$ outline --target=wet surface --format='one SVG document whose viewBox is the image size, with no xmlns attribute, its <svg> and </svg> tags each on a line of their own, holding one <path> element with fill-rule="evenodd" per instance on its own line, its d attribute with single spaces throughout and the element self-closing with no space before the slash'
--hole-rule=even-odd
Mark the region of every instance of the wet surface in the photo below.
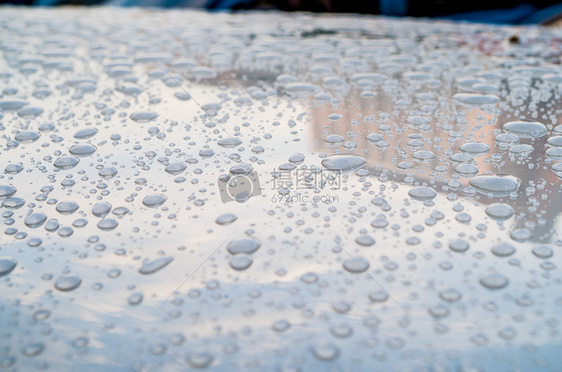
<svg viewBox="0 0 562 372">
<path fill-rule="evenodd" d="M 562 153 L 561 30 L 505 27 L 363 17 L 271 13 L 223 14 L 127 9 L 0 9 L 0 36 L 0 202 L 3 225 L 0 237 L 0 369 L 15 370 L 234 370 L 329 371 L 416 370 L 560 370 L 561 253 Z M 517 34 L 517 45 L 508 41 Z"/>
</svg>

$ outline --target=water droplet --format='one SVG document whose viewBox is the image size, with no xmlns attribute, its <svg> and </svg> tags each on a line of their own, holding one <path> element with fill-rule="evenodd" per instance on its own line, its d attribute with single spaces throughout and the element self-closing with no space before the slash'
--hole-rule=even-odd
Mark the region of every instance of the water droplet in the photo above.
<svg viewBox="0 0 562 372">
<path fill-rule="evenodd" d="M 167 199 L 167 197 L 163 195 L 159 194 L 154 194 L 152 195 L 146 196 L 143 200 L 143 204 L 148 207 L 157 207 L 163 204 Z"/>
<path fill-rule="evenodd" d="M 238 175 L 248 175 L 254 170 L 252 166 L 248 164 L 239 164 L 232 167 L 231 166 L 230 173 Z"/>
<path fill-rule="evenodd" d="M 56 207 L 56 209 L 59 213 L 64 214 L 71 214 L 78 210 L 79 206 L 79 205 L 74 202 L 70 201 L 60 202 Z"/>
<path fill-rule="evenodd" d="M 453 96 L 453 99 L 457 100 L 468 105 L 474 105 L 478 106 L 486 104 L 495 104 L 500 102 L 499 97 L 493 94 L 489 94 L 467 93 L 458 93 Z"/>
<path fill-rule="evenodd" d="M 21 172 L 24 168 L 19 164 L 11 164 L 7 166 L 6 165 L 5 172 L 7 174 L 17 174 Z"/>
<path fill-rule="evenodd" d="M 200 156 L 206 158 L 211 157 L 216 154 L 215 153 L 212 149 L 202 149 L 199 153 Z"/>
<path fill-rule="evenodd" d="M 520 145 L 516 145 L 509 148 L 509 154 L 515 156 L 521 157 L 525 157 L 529 155 L 534 149 L 533 147 L 527 144 L 518 144 Z"/>
<path fill-rule="evenodd" d="M 143 264 L 143 266 L 139 269 L 139 273 L 146 275 L 152 274 L 158 271 L 166 266 L 173 261 L 174 257 L 163 257 L 150 261 L 149 261 Z"/>
<path fill-rule="evenodd" d="M 447 302 L 455 302 L 461 299 L 462 297 L 461 293 L 454 289 L 448 289 L 439 293 L 439 297 L 443 300 Z"/>
<path fill-rule="evenodd" d="M 556 147 L 562 147 L 562 136 L 554 136 L 549 138 L 548 137 L 547 143 L 549 146 Z"/>
<path fill-rule="evenodd" d="M 187 355 L 186 360 L 190 367 L 197 368 L 206 368 L 210 366 L 214 360 L 214 356 L 204 349 L 195 349 Z"/>
<path fill-rule="evenodd" d="M 513 122 L 508 122 L 503 125 L 503 129 L 505 132 L 513 134 L 520 138 L 538 138 L 543 136 L 547 134 L 547 129 L 543 123 L 537 122 L 515 121 L 511 121 Z"/>
<path fill-rule="evenodd" d="M 316 283 L 318 280 L 318 276 L 314 273 L 310 272 L 302 275 L 301 275 L 300 279 L 303 283 L 310 284 Z"/>
<path fill-rule="evenodd" d="M 548 158 L 555 161 L 559 161 L 562 160 L 562 147 L 555 147 L 547 149 L 545 153 Z"/>
<path fill-rule="evenodd" d="M 325 138 L 325 142 L 333 144 L 337 143 L 341 143 L 345 140 L 344 139 L 342 136 L 335 134 L 331 134 L 333 135 L 330 135 Z"/>
<path fill-rule="evenodd" d="M 74 167 L 79 163 L 79 159 L 78 159 L 74 157 L 63 157 L 58 159 L 54 162 L 54 166 L 60 169 L 69 169 Z"/>
<path fill-rule="evenodd" d="M 40 138 L 40 134 L 36 132 L 32 131 L 23 131 L 16 134 L 15 139 L 16 141 L 24 143 L 30 143 L 34 142 Z"/>
<path fill-rule="evenodd" d="M 51 315 L 51 311 L 45 309 L 41 309 L 34 312 L 32 316 L 34 320 L 38 320 L 41 321 L 46 319 L 50 317 Z"/>
<path fill-rule="evenodd" d="M 82 156 L 82 157 L 90 155 L 94 153 L 97 149 L 96 147 L 90 144 L 77 144 L 70 147 L 69 152 L 73 155 L 78 156 Z"/>
<path fill-rule="evenodd" d="M 289 158 L 289 162 L 296 164 L 302 164 L 300 163 L 304 162 L 305 158 L 303 154 L 297 153 L 298 154 L 294 154 Z"/>
<path fill-rule="evenodd" d="M 330 333 L 335 337 L 340 338 L 348 338 L 352 336 L 353 332 L 353 328 L 349 326 L 350 325 L 344 323 L 340 323 L 340 324 L 333 325 L 330 329 Z"/>
<path fill-rule="evenodd" d="M 118 226 L 118 222 L 116 220 L 112 219 L 107 219 L 107 218 L 99 221 L 97 225 L 98 228 L 105 231 L 110 231 L 114 229 Z"/>
<path fill-rule="evenodd" d="M 234 240 L 230 242 L 227 248 L 230 253 L 234 255 L 241 254 L 251 254 L 255 252 L 260 248 L 261 244 L 258 240 L 250 238 L 241 238 L 243 239 Z"/>
<path fill-rule="evenodd" d="M 430 123 L 430 119 L 426 117 L 420 116 L 411 116 L 406 119 L 406 123 L 416 126 L 426 125 Z"/>
<path fill-rule="evenodd" d="M 128 298 L 128 301 L 129 305 L 135 306 L 141 303 L 143 299 L 143 294 L 139 292 L 134 292 L 136 293 L 132 293 Z"/>
<path fill-rule="evenodd" d="M 408 193 L 409 196 L 416 199 L 423 200 L 432 199 L 436 197 L 437 195 L 436 191 L 429 187 L 421 186 L 410 190 Z"/>
<path fill-rule="evenodd" d="M 45 347 L 46 346 L 42 343 L 38 342 L 33 342 L 35 343 L 30 343 L 25 345 L 22 349 L 21 351 L 24 356 L 29 357 L 33 357 L 38 355 L 44 351 Z"/>
<path fill-rule="evenodd" d="M 272 329 L 276 332 L 281 333 L 287 331 L 291 326 L 291 324 L 286 320 L 279 320 L 275 322 L 274 322 L 272 326 Z"/>
<path fill-rule="evenodd" d="M 360 168 L 366 164 L 366 160 L 359 156 L 347 154 L 343 155 L 334 155 L 326 157 L 321 163 L 326 169 L 334 171 L 346 171 L 355 170 Z"/>
<path fill-rule="evenodd" d="M 369 268 L 369 263 L 365 258 L 359 257 L 355 257 L 357 258 L 352 258 L 345 260 L 343 264 L 343 268 L 347 271 L 351 273 L 361 273 L 365 271 Z"/>
<path fill-rule="evenodd" d="M 509 133 L 502 133 L 495 137 L 495 141 L 499 143 L 501 148 L 502 147 L 507 147 L 512 146 L 519 143 L 521 139 L 517 136 L 513 134 Z"/>
<path fill-rule="evenodd" d="M 112 178 L 117 175 L 118 171 L 113 167 L 103 167 L 98 173 L 100 177 L 105 178 L 103 179 L 108 179 Z"/>
<path fill-rule="evenodd" d="M 140 122 L 148 122 L 157 118 L 159 114 L 152 112 L 146 111 L 144 112 L 137 112 L 130 115 L 130 117 L 133 121 Z"/>
<path fill-rule="evenodd" d="M 106 202 L 100 202 L 95 204 L 92 208 L 92 214 L 93 214 L 98 217 L 103 217 L 109 213 L 111 209 L 112 205 Z"/>
<path fill-rule="evenodd" d="M 85 128 L 80 130 L 79 130 L 74 134 L 74 138 L 79 139 L 86 139 L 94 136 L 99 131 L 95 128 Z"/>
<path fill-rule="evenodd" d="M 23 99 L 17 98 L 0 98 L 0 109 L 6 111 L 17 110 L 23 107 L 24 106 L 29 104 L 28 102 Z"/>
<path fill-rule="evenodd" d="M 491 217 L 497 219 L 508 219 L 512 217 L 514 213 L 514 211 L 512 207 L 508 205 L 496 203 L 497 204 L 492 204 L 486 208 L 486 214 L 487 214 Z"/>
<path fill-rule="evenodd" d="M 491 250 L 493 254 L 499 257 L 506 257 L 511 255 L 515 253 L 515 251 L 516 251 L 514 246 L 508 243 L 502 243 L 495 245 Z"/>
<path fill-rule="evenodd" d="M 234 256 L 230 262 L 230 266 L 234 269 L 238 271 L 242 271 L 245 270 L 251 266 L 253 262 L 253 260 L 251 256 L 244 254 L 239 254 L 235 256 Z"/>
<path fill-rule="evenodd" d="M 370 246 L 374 244 L 375 244 L 375 239 L 368 235 L 362 235 L 356 238 L 356 243 L 362 246 Z"/>
<path fill-rule="evenodd" d="M 489 289 L 501 289 L 507 286 L 509 282 L 507 278 L 501 275 L 497 274 L 492 274 L 487 276 L 480 279 L 480 284 L 485 287 Z"/>
<path fill-rule="evenodd" d="M 367 136 L 367 140 L 372 143 L 375 143 L 381 141 L 383 139 L 381 135 L 375 133 L 371 133 Z"/>
<path fill-rule="evenodd" d="M 332 343 L 327 342 L 323 342 L 313 346 L 312 351 L 313 355 L 318 359 L 324 361 L 330 361 L 335 359 L 339 357 L 340 351 L 338 347 Z"/>
<path fill-rule="evenodd" d="M 487 144 L 475 142 L 464 143 L 460 148 L 460 151 L 467 153 L 473 156 L 481 156 L 486 154 L 490 151 L 490 147 Z"/>
<path fill-rule="evenodd" d="M 63 276 L 58 279 L 55 284 L 55 288 L 61 291 L 71 291 L 75 289 L 81 284 L 82 280 L 79 278 L 75 276 Z"/>
<path fill-rule="evenodd" d="M 45 214 L 41 213 L 33 213 L 25 217 L 24 221 L 25 225 L 31 228 L 36 228 L 40 226 L 46 221 L 47 217 Z"/>
<path fill-rule="evenodd" d="M 430 315 L 436 318 L 442 318 L 447 317 L 450 313 L 449 309 L 446 307 L 442 305 L 438 305 L 429 308 L 428 311 Z"/>
<path fill-rule="evenodd" d="M 17 192 L 16 188 L 10 185 L 0 185 L 0 198 L 4 198 L 9 197 Z"/>
<path fill-rule="evenodd" d="M 379 290 L 378 291 L 374 291 L 369 293 L 368 296 L 370 301 L 376 303 L 381 303 L 387 301 L 389 297 L 387 293 L 385 291 Z"/>
<path fill-rule="evenodd" d="M 466 177 L 471 177 L 475 176 L 478 172 L 479 171 L 477 167 L 471 164 L 461 164 L 455 168 L 455 171 L 460 175 Z"/>
<path fill-rule="evenodd" d="M 238 217 L 234 214 L 230 213 L 226 213 L 228 214 L 219 215 L 215 221 L 218 225 L 220 225 L 225 226 L 230 224 L 237 220 Z"/>
<path fill-rule="evenodd" d="M 427 162 L 429 162 L 435 159 L 435 155 L 433 152 L 425 150 L 420 150 L 415 152 L 412 156 L 415 160 L 422 163 Z"/>
<path fill-rule="evenodd" d="M 547 246 L 544 245 L 533 248 L 532 252 L 535 256 L 539 258 L 544 259 L 550 258 L 553 254 L 553 251 Z"/>
<path fill-rule="evenodd" d="M 449 244 L 449 248 L 453 251 L 458 252 L 463 252 L 469 249 L 469 244 L 466 240 L 460 239 L 458 239 L 453 241 Z"/>
<path fill-rule="evenodd" d="M 242 142 L 240 139 L 232 137 L 228 137 L 230 138 L 224 138 L 218 141 L 218 145 L 223 147 L 230 148 L 235 147 L 243 143 Z"/>
<path fill-rule="evenodd" d="M 187 165 L 183 163 L 172 163 L 167 166 L 166 166 L 165 170 L 167 173 L 174 174 L 179 173 L 183 171 L 187 168 Z"/>
<path fill-rule="evenodd" d="M 476 176 L 469 181 L 470 185 L 480 192 L 486 195 L 490 193 L 497 197 L 506 196 L 517 191 L 521 185 L 521 181 L 517 178 L 513 176 L 503 176 L 484 175 L 480 176 Z"/>
<path fill-rule="evenodd" d="M 5 258 L 0 258 L 0 277 L 5 276 L 9 274 L 13 271 L 17 264 L 17 262 L 10 258 L 9 258 L 3 257 Z"/>
<path fill-rule="evenodd" d="M 25 200 L 21 198 L 15 197 L 11 197 L 6 199 L 2 202 L 2 206 L 9 209 L 17 209 L 21 207 L 25 204 Z"/>
</svg>

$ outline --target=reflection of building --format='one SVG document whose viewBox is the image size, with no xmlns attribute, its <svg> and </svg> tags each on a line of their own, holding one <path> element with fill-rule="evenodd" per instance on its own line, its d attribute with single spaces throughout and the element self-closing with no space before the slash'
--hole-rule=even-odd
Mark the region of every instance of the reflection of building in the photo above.
<svg viewBox="0 0 562 372">
<path fill-rule="evenodd" d="M 560 213 L 562 198 L 559 191 L 561 182 L 545 163 L 544 153 L 547 136 L 535 140 L 521 139 L 521 143 L 531 144 L 535 149 L 528 157 L 520 159 L 511 159 L 507 150 L 500 149 L 496 143 L 493 130 L 500 129 L 504 123 L 514 119 L 504 112 L 494 121 L 494 114 L 485 112 L 479 108 L 466 108 L 466 123 L 451 122 L 449 128 L 445 129 L 443 123 L 432 119 L 428 128 L 415 127 L 406 123 L 407 116 L 402 113 L 397 117 L 392 115 L 387 119 L 381 119 L 381 113 L 391 113 L 395 106 L 387 98 L 366 100 L 359 98 L 335 108 L 328 104 L 315 104 L 312 110 L 313 137 L 318 151 L 330 154 L 339 149 L 343 153 L 354 153 L 367 159 L 366 167 L 375 178 L 385 173 L 389 180 L 403 182 L 409 173 L 421 184 L 432 183 L 437 191 L 448 193 L 457 190 L 446 186 L 450 180 L 456 177 L 455 167 L 460 164 L 451 161 L 450 154 L 460 152 L 459 147 L 470 140 L 486 144 L 492 149 L 487 155 L 474 157 L 480 174 L 487 172 L 513 175 L 521 179 L 522 183 L 518 199 L 500 198 L 491 199 L 484 195 L 477 195 L 480 204 L 489 204 L 501 201 L 511 205 L 517 213 L 525 213 L 518 223 L 518 228 L 523 228 L 526 223 L 536 223 L 531 241 L 541 242 L 550 241 L 550 231 L 554 225 L 556 216 Z M 418 150 L 428 150 L 435 153 L 436 158 L 428 164 L 416 162 L 411 155 Z M 380 134 L 388 146 L 384 148 L 368 141 L 367 136 L 371 133 Z M 345 138 L 345 142 L 334 145 L 323 141 L 329 134 L 339 134 Z M 421 134 L 421 146 L 417 147 L 408 146 L 411 134 Z M 544 183 L 544 189 L 538 190 L 532 195 L 527 195 L 526 190 L 532 183 L 536 186 Z M 349 140 L 356 141 L 357 149 L 344 149 L 344 143 Z M 399 169 L 398 164 L 403 161 L 411 162 L 413 167 L 409 169 Z M 468 186 L 470 178 L 458 177 L 462 187 Z M 327 118 L 332 114 L 338 114 L 342 116 L 338 121 L 332 122 Z M 501 155 L 501 160 L 492 160 L 489 156 L 495 153 Z M 440 173 L 435 171 L 436 166 L 443 166 L 446 170 Z M 386 132 L 381 130 L 381 125 L 387 125 L 391 128 Z M 542 193 L 548 196 L 547 200 L 541 200 Z M 536 222 L 541 219 L 544 225 Z"/>
</svg>

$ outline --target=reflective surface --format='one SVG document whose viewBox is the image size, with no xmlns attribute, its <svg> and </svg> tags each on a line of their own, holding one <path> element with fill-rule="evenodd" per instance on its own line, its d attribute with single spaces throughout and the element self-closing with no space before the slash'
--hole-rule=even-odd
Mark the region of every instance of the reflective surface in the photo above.
<svg viewBox="0 0 562 372">
<path fill-rule="evenodd" d="M 0 9 L 1 148 L 0 207 L 4 223 L 0 241 L 0 368 L 15 370 L 184 370 L 189 367 L 211 370 L 490 370 L 558 370 L 560 363 L 560 248 L 560 228 L 562 159 L 560 31 L 362 17 L 271 13 L 223 14 L 128 9 Z"/>
</svg>

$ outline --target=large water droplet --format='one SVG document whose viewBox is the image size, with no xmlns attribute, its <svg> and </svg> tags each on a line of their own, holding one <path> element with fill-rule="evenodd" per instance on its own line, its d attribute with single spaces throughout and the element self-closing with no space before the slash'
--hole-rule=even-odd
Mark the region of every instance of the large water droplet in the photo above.
<svg viewBox="0 0 562 372">
<path fill-rule="evenodd" d="M 324 141 L 331 144 L 340 143 L 344 141 L 344 138 L 341 136 L 336 134 L 332 134 L 332 135 L 327 136 Z"/>
<path fill-rule="evenodd" d="M 0 258 L 0 277 L 5 276 L 9 274 L 13 271 L 17 264 L 17 263 L 14 259 L 3 257 L 5 258 Z"/>
<path fill-rule="evenodd" d="M 233 255 L 240 254 L 251 254 L 255 252 L 260 248 L 261 244 L 257 239 L 249 238 L 244 238 L 232 241 L 231 241 L 227 247 L 228 251 Z"/>
<path fill-rule="evenodd" d="M 228 148 L 235 147 L 241 144 L 243 142 L 239 139 L 234 137 L 230 137 L 228 138 L 224 138 L 218 141 L 218 143 L 220 146 Z"/>
<path fill-rule="evenodd" d="M 515 253 L 515 247 L 512 245 L 508 243 L 502 243 L 495 245 L 491 250 L 493 254 L 499 257 L 506 257 L 511 255 Z"/>
<path fill-rule="evenodd" d="M 162 205 L 167 199 L 167 197 L 163 195 L 159 194 L 154 194 L 152 195 L 146 196 L 143 200 L 143 204 L 148 207 L 156 207 Z"/>
<path fill-rule="evenodd" d="M 513 176 L 504 176 L 484 175 L 481 176 L 477 176 L 473 178 L 469 181 L 470 185 L 480 192 L 484 194 L 492 194 L 499 197 L 508 195 L 518 190 L 522 182 L 517 178 Z"/>
<path fill-rule="evenodd" d="M 61 291 L 71 291 L 75 289 L 81 284 L 82 280 L 79 278 L 75 276 L 63 276 L 58 279 L 55 284 L 55 288 Z"/>
<path fill-rule="evenodd" d="M 158 271 L 166 266 L 171 262 L 172 262 L 174 258 L 172 257 L 161 257 L 154 260 L 144 263 L 143 266 L 139 269 L 139 273 L 146 275 L 152 274 Z"/>
<path fill-rule="evenodd" d="M 437 196 L 437 192 L 433 189 L 429 187 L 421 186 L 410 190 L 407 194 L 413 198 L 423 200 L 432 199 L 436 197 Z"/>
<path fill-rule="evenodd" d="M 77 144 L 70 147 L 69 151 L 72 155 L 79 156 L 87 156 L 93 154 L 97 149 L 96 147 L 90 144 Z"/>
<path fill-rule="evenodd" d="M 247 164 L 239 164 L 232 167 L 231 166 L 230 173 L 238 175 L 248 175 L 253 171 L 253 167 L 251 165 Z"/>
<path fill-rule="evenodd" d="M 140 122 L 147 122 L 155 119 L 158 115 L 157 113 L 151 112 L 145 111 L 147 112 L 137 112 L 130 115 L 130 117 L 133 121 Z"/>
<path fill-rule="evenodd" d="M 253 262 L 253 260 L 251 256 L 243 254 L 239 254 L 232 258 L 230 262 L 230 266 L 234 269 L 240 271 L 246 270 L 246 269 L 250 267 Z"/>
<path fill-rule="evenodd" d="M 495 104 L 501 101 L 500 100 L 499 97 L 493 94 L 489 94 L 467 93 L 458 93 L 453 96 L 453 99 L 457 100 L 463 103 L 470 105 L 476 105 L 478 106 L 486 104 Z"/>
<path fill-rule="evenodd" d="M 67 201 L 59 203 L 56 207 L 56 209 L 59 213 L 64 214 L 71 214 L 78 210 L 79 206 L 78 204 L 72 201 Z"/>
<path fill-rule="evenodd" d="M 494 203 L 496 204 L 492 204 L 486 208 L 486 214 L 493 218 L 500 219 L 507 219 L 513 216 L 514 212 L 513 208 L 511 206 L 504 204 Z"/>
<path fill-rule="evenodd" d="M 521 138 L 538 138 L 543 136 L 547 134 L 547 129 L 545 125 L 539 122 L 513 121 L 503 124 L 503 130 L 507 132 L 515 135 Z"/>
<path fill-rule="evenodd" d="M 501 289 L 507 286 L 509 282 L 507 278 L 499 274 L 492 274 L 487 276 L 480 279 L 480 284 L 485 287 L 489 289 Z"/>
<path fill-rule="evenodd" d="M 346 171 L 355 170 L 360 168 L 366 164 L 366 160 L 359 156 L 346 154 L 344 155 L 335 155 L 329 156 L 322 160 L 321 164 L 328 170 L 337 171 Z"/>
<path fill-rule="evenodd" d="M 25 217 L 24 221 L 25 225 L 31 228 L 36 228 L 40 226 L 46 221 L 47 217 L 45 214 L 38 212 L 40 213 L 33 213 Z"/>
<path fill-rule="evenodd" d="M 16 141 L 24 143 L 29 143 L 34 142 L 39 139 L 40 135 L 39 133 L 32 131 L 23 131 L 18 133 L 17 133 L 15 137 Z"/>
<path fill-rule="evenodd" d="M 0 185 L 0 198 L 4 198 L 9 197 L 17 192 L 16 188 L 10 185 Z"/>
<path fill-rule="evenodd" d="M 366 271 L 369 267 L 369 263 L 365 258 L 359 257 L 355 257 L 357 258 L 352 258 L 345 260 L 343 264 L 343 268 L 347 271 L 353 273 L 360 273 Z"/>
<path fill-rule="evenodd" d="M 79 139 L 86 139 L 91 137 L 97 134 L 98 130 L 95 128 L 86 128 L 79 130 L 74 134 L 74 138 Z"/>
<path fill-rule="evenodd" d="M 0 101 L 0 109 L 3 110 L 9 111 L 10 110 L 17 110 L 28 104 L 28 102 L 23 99 L 15 98 L 1 98 Z"/>
<path fill-rule="evenodd" d="M 74 167 L 79 163 L 79 159 L 72 157 L 68 156 L 70 157 L 63 157 L 58 159 L 54 162 L 54 166 L 60 169 L 69 169 Z"/>
<path fill-rule="evenodd" d="M 481 156 L 486 154 L 490 151 L 490 147 L 487 144 L 475 142 L 464 143 L 460 148 L 460 151 L 467 153 L 473 156 Z"/>
</svg>

